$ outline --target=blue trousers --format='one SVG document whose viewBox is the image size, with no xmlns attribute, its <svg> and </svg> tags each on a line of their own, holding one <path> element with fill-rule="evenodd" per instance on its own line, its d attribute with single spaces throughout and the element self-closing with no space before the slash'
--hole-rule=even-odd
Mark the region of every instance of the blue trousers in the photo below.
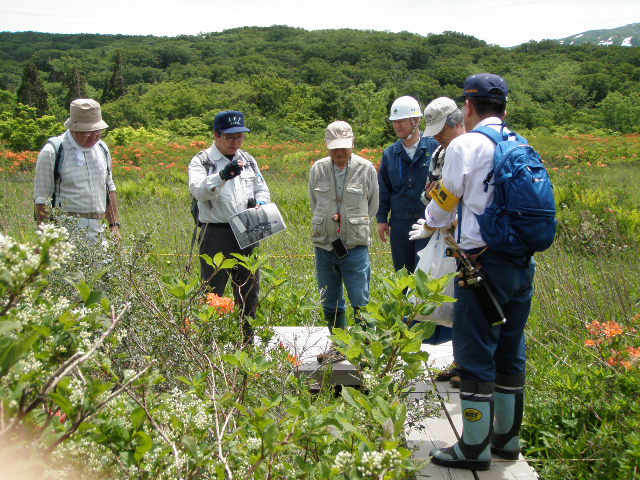
<svg viewBox="0 0 640 480">
<path fill-rule="evenodd" d="M 414 241 L 409 240 L 409 233 L 413 224 L 416 223 L 417 219 L 394 219 L 392 214 L 389 224 L 391 229 L 390 241 L 393 265 L 396 272 L 405 266 L 409 273 L 414 273 L 418 260 L 417 253 L 427 246 L 428 239 L 422 239 Z"/>
<path fill-rule="evenodd" d="M 347 256 L 339 259 L 334 251 L 328 251 L 318 247 L 315 248 L 317 282 L 322 296 L 322 305 L 325 312 L 340 310 L 346 310 L 343 286 L 346 287 L 350 302 L 353 307 L 361 307 L 369 304 L 371 269 L 368 248 L 367 246 L 358 246 L 348 250 Z"/>
<path fill-rule="evenodd" d="M 524 375 L 526 367 L 526 350 L 524 330 L 529 315 L 533 291 L 533 282 L 535 271 L 535 260 L 523 257 L 518 258 L 508 257 L 488 250 L 478 258 L 490 286 L 506 317 L 506 323 L 499 326 L 491 326 L 478 300 L 478 288 L 470 286 L 461 288 L 456 282 L 454 295 L 457 300 L 454 307 L 453 342 L 454 360 L 458 365 L 463 379 L 480 382 L 495 382 L 497 372 L 503 375 Z M 468 253 L 478 253 L 472 250 Z"/>
</svg>

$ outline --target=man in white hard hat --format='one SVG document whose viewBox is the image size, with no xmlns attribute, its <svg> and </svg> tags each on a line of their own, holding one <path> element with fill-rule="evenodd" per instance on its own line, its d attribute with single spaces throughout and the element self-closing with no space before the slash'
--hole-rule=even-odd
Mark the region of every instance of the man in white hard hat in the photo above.
<svg viewBox="0 0 640 480">
<path fill-rule="evenodd" d="M 395 269 L 399 270 L 405 267 L 410 273 L 414 272 L 417 262 L 417 253 L 426 246 L 427 240 L 409 241 L 409 232 L 418 219 L 424 218 L 424 206 L 420 200 L 420 196 L 427 182 L 432 154 L 439 144 L 434 139 L 421 137 L 419 126 L 422 115 L 422 111 L 417 100 L 412 97 L 404 96 L 395 100 L 391 106 L 390 117 L 399 140 L 384 151 L 378 176 L 379 192 L 379 208 L 377 213 L 378 233 L 383 243 L 390 239 L 393 264 Z"/>
<path fill-rule="evenodd" d="M 116 239 L 120 238 L 120 227 L 115 184 L 112 177 L 111 158 L 108 148 L 101 139 L 102 131 L 108 126 L 103 120 L 99 103 L 92 99 L 75 99 L 70 106 L 70 118 L 63 124 L 68 130 L 60 136 L 50 138 L 38 156 L 34 186 L 35 217 L 38 223 L 49 219 L 50 213 L 48 206 L 57 207 L 66 215 L 76 217 L 81 228 L 87 229 L 87 242 L 95 244 L 104 228 L 103 219 L 107 220 L 111 233 Z"/>
</svg>

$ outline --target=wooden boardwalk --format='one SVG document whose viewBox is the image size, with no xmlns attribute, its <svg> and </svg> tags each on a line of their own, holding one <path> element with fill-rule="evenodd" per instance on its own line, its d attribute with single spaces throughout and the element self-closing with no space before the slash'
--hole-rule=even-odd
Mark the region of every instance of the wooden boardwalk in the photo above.
<svg viewBox="0 0 640 480">
<path fill-rule="evenodd" d="M 331 376 L 326 375 L 327 366 L 318 363 L 315 357 L 329 347 L 328 332 L 327 327 L 276 327 L 272 342 L 274 346 L 280 344 L 298 358 L 300 365 L 297 369 L 297 374 L 310 376 L 318 382 L 325 382 L 342 385 L 359 385 L 360 381 L 353 366 L 347 361 L 330 364 L 333 370 Z M 462 417 L 458 389 L 453 388 L 446 382 L 418 383 L 414 396 L 419 397 L 429 390 L 436 389 L 442 408 L 441 415 L 437 418 L 428 418 L 423 421 L 420 429 L 407 429 L 405 433 L 409 445 L 414 449 L 416 458 L 428 459 L 431 448 L 448 446 L 456 441 L 462 430 Z M 534 480 L 538 478 L 535 472 L 521 455 L 518 461 L 507 461 L 494 456 L 490 470 L 481 472 L 443 468 L 430 463 L 419 472 L 417 479 L 429 478 L 439 480 Z M 452 349 L 451 342 L 435 346 L 423 344 L 423 349 L 430 354 L 429 367 L 434 370 L 444 369 L 452 362 Z"/>
</svg>

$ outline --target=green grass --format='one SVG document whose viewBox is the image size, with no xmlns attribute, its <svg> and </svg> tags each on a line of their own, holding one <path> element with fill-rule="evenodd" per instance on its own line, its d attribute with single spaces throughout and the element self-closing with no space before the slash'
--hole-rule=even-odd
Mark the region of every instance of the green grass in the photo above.
<svg viewBox="0 0 640 480">
<path fill-rule="evenodd" d="M 527 455 L 542 478 L 623 479 L 638 477 L 640 459 L 640 413 L 636 396 L 640 388 L 640 366 L 635 359 L 631 369 L 610 362 L 612 351 L 626 352 L 629 347 L 639 348 L 640 259 L 637 254 L 640 231 L 640 192 L 636 187 L 640 164 L 630 154 L 621 137 L 615 138 L 609 154 L 616 157 L 609 162 L 602 161 L 603 148 L 595 139 L 583 147 L 567 138 L 553 138 L 540 143 L 554 160 L 548 163 L 559 199 L 559 237 L 550 250 L 537 255 L 536 294 L 527 330 L 529 350 L 527 399 L 523 432 Z M 317 303 L 307 186 L 308 163 L 324 155 L 316 145 L 287 144 L 280 148 L 264 143 L 255 147 L 260 164 L 270 166 L 263 172 L 288 229 L 261 243 L 260 253 L 270 257 L 269 264 L 286 272 L 287 286 L 270 294 L 269 309 L 281 298 L 306 293 Z M 145 177 L 139 172 L 116 171 L 116 182 L 121 188 L 119 199 L 124 237 L 123 248 L 129 248 L 135 236 L 148 233 L 151 239 L 150 255 L 158 269 L 171 273 L 185 272 L 193 229 L 186 172 L 177 170 Z M 32 173 L 0 172 L 0 229 L 21 241 L 33 238 Z M 382 281 L 391 268 L 389 248 L 374 235 L 371 251 L 373 272 L 372 296 L 380 295 Z M 584 346 L 591 337 L 586 327 L 593 322 L 619 322 L 625 333 L 602 342 L 597 348 Z M 578 147 L 586 149 L 580 162 L 564 158 L 562 151 L 574 152 Z M 310 323 L 319 322 L 319 311 L 306 314 Z M 181 152 L 183 165 L 193 152 Z M 606 166 L 588 165 L 592 160 L 603 162 Z M 196 258 L 191 276 L 197 275 Z"/>
</svg>

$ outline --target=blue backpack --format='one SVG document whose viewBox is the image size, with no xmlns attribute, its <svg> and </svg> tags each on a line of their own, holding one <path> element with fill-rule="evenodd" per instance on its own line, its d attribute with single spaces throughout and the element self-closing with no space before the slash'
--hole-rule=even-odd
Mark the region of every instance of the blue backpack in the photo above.
<svg viewBox="0 0 640 480">
<path fill-rule="evenodd" d="M 500 132 L 489 126 L 483 126 L 472 131 L 485 135 L 495 143 L 494 166 L 483 182 L 485 193 L 490 183 L 495 186 L 494 199 L 481 215 L 476 215 L 482 237 L 491 250 L 515 256 L 531 255 L 535 252 L 545 250 L 551 246 L 555 237 L 557 224 L 556 218 L 556 207 L 553 186 L 547 171 L 542 162 L 540 156 L 527 142 L 525 138 L 515 133 L 505 131 L 506 125 L 502 124 Z"/>
</svg>

